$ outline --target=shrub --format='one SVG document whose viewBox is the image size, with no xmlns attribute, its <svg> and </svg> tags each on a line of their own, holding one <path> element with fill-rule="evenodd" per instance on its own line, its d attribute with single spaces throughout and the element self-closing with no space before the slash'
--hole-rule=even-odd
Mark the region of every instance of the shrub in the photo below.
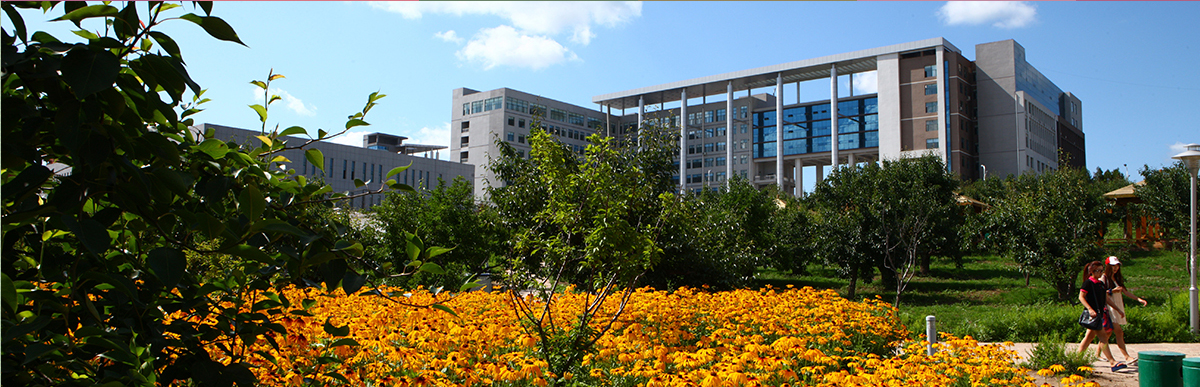
<svg viewBox="0 0 1200 387">
<path fill-rule="evenodd" d="M 1090 376 L 1092 372 L 1090 366 L 1096 360 L 1091 351 L 1068 351 L 1063 336 L 1058 333 L 1051 333 L 1041 336 L 1030 351 L 1028 360 L 1020 366 L 1027 368 L 1039 370 L 1038 373 L 1046 376 L 1068 374 Z"/>
</svg>

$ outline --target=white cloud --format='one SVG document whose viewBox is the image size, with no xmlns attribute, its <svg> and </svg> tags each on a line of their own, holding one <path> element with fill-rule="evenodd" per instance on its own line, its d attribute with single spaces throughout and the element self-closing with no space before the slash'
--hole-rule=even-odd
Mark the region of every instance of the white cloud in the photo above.
<svg viewBox="0 0 1200 387">
<path fill-rule="evenodd" d="M 578 60 L 577 56 L 565 47 L 552 39 L 542 36 L 527 35 L 518 31 L 511 27 L 502 25 L 494 28 L 483 29 L 466 44 L 457 54 L 463 60 L 482 63 L 485 70 L 501 65 L 530 68 L 536 70 L 540 69 L 569 60 Z"/>
<path fill-rule="evenodd" d="M 422 127 L 414 133 L 410 132 L 399 134 L 409 138 L 404 142 L 408 144 L 439 145 L 449 147 L 450 139 L 450 122 L 444 122 L 440 125 L 435 127 Z M 434 157 L 436 152 L 436 158 L 443 160 L 450 160 L 450 150 L 447 148 L 429 154 L 429 157 Z"/>
<path fill-rule="evenodd" d="M 577 57 L 558 41 L 559 35 L 566 35 L 570 42 L 587 46 L 596 35 L 592 27 L 615 27 L 641 16 L 642 3 L 638 2 L 513 2 L 509 1 L 465 2 L 371 2 L 372 7 L 396 13 L 407 19 L 418 19 L 427 14 L 443 14 L 456 16 L 473 15 L 488 15 L 500 17 L 508 23 L 494 27 L 481 29 L 464 48 L 456 53 L 461 59 L 480 61 L 487 69 L 501 64 L 539 69 Z M 461 45 L 464 40 L 452 30 L 435 34 L 435 38 Z M 481 45 L 485 43 L 504 43 L 509 53 Z"/>
<path fill-rule="evenodd" d="M 463 38 L 459 37 L 454 30 L 447 30 L 449 31 L 435 33 L 435 37 L 447 42 L 455 43 L 458 44 L 463 42 Z"/>
<path fill-rule="evenodd" d="M 853 76 L 853 90 L 856 96 L 857 95 L 877 93 L 878 84 L 876 71 L 869 71 L 871 72 L 855 73 Z"/>
<path fill-rule="evenodd" d="M 357 147 L 363 147 L 363 136 L 372 133 L 376 133 L 373 131 L 350 131 L 338 136 L 324 141 Z"/>
<path fill-rule="evenodd" d="M 309 104 L 305 104 L 302 100 L 292 95 L 286 91 L 278 88 L 274 88 L 269 91 L 271 95 L 279 96 L 285 107 L 297 114 L 304 116 L 315 116 L 317 108 L 313 105 Z M 264 98 L 263 89 L 256 87 L 252 87 L 252 97 L 255 104 L 263 104 Z"/>
<path fill-rule="evenodd" d="M 518 29 L 533 34 L 555 35 L 566 32 L 570 33 L 572 41 L 587 45 L 595 35 L 591 30 L 593 25 L 608 27 L 614 27 L 641 15 L 642 4 L 638 2 L 533 2 L 488 1 L 484 2 L 372 2 L 371 6 L 399 14 L 408 19 L 419 19 L 425 14 L 448 14 L 457 16 L 470 15 L 493 15 L 505 19 Z"/>
<path fill-rule="evenodd" d="M 1017 1 L 964 1 L 960 2 L 949 1 L 936 13 L 946 25 L 978 25 L 989 23 L 996 27 L 1008 29 L 1024 27 L 1036 20 L 1036 7 L 1025 2 Z"/>
</svg>

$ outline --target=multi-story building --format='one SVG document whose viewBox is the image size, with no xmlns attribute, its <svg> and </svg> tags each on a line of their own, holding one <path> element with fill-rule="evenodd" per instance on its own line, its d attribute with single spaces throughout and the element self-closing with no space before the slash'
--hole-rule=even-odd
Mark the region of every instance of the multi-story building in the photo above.
<svg viewBox="0 0 1200 387">
<path fill-rule="evenodd" d="M 383 185 L 386 174 L 396 167 L 411 165 L 408 169 L 391 178 L 420 190 L 435 188 L 439 177 L 448 183 L 459 175 L 470 181 L 474 180 L 474 165 L 418 156 L 446 148 L 442 146 L 411 144 L 404 144 L 405 137 L 380 133 L 364 134 L 362 147 L 351 146 L 323 141 L 312 142 L 304 149 L 319 149 L 325 158 L 323 171 L 310 164 L 301 149 L 285 150 L 282 155 L 293 162 L 287 168 L 307 177 L 321 179 L 332 187 L 333 191 L 354 194 L 379 190 Z M 213 132 L 214 138 L 257 146 L 262 143 L 256 138 L 261 132 L 210 124 L 202 124 L 195 129 L 200 133 Z M 367 195 L 348 201 L 346 206 L 364 209 L 382 203 L 383 195 Z M 303 144 L 307 139 L 292 137 L 284 137 L 290 145 Z M 356 187 L 355 179 L 364 182 L 364 186 Z"/>
<path fill-rule="evenodd" d="M 818 180 L 839 165 L 932 154 L 941 158 L 949 170 L 967 179 L 1042 171 L 1058 167 L 1058 153 L 1068 154 L 1071 165 L 1086 165 L 1080 99 L 1062 91 L 1025 60 L 1024 48 L 1012 40 L 978 44 L 974 62 L 944 38 L 936 38 L 697 78 L 596 96 L 600 112 L 522 93 L 523 100 L 536 100 L 539 105 L 569 107 L 580 123 L 572 128 L 607 131 L 609 135 L 632 138 L 649 124 L 679 130 L 678 181 L 682 190 L 695 191 L 718 186 L 731 175 L 742 175 L 759 186 L 776 185 L 786 192 L 798 193 L 807 169 Z M 519 92 L 503 88 L 483 93 L 458 88 L 454 96 L 453 128 L 461 125 L 462 135 L 452 134 L 452 144 L 461 136 L 461 160 L 484 167 L 495 137 L 521 147 L 523 137 L 509 138 L 508 132 L 527 133 L 528 128 L 513 124 L 513 117 L 528 119 L 539 116 L 500 102 Z M 478 193 L 486 180 L 486 172 L 476 171 Z M 487 137 L 488 141 L 467 143 L 469 138 Z M 835 144 L 832 117 L 837 117 Z M 551 117 L 546 123 L 568 121 Z"/>
<path fill-rule="evenodd" d="M 486 168 L 490 160 L 499 156 L 497 141 L 504 141 L 512 145 L 521 156 L 526 156 L 530 149 L 527 139 L 530 130 L 536 122 L 561 143 L 569 147 L 578 154 L 582 155 L 587 144 L 586 137 L 596 133 L 608 135 L 605 128 L 610 118 L 594 110 L 506 88 L 482 92 L 464 88 L 453 90 L 450 149 L 452 160 L 475 165 L 474 190 L 476 199 L 486 198 L 484 186 L 497 183 L 492 172 Z"/>
</svg>

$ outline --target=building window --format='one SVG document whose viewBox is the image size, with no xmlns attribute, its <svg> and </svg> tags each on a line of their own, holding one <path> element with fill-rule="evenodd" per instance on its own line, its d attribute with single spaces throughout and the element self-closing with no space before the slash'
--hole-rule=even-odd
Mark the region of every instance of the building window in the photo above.
<svg viewBox="0 0 1200 387">
<path fill-rule="evenodd" d="M 747 118 L 748 114 L 747 110 L 748 108 L 747 106 L 744 106 L 740 107 L 740 118 Z M 744 134 L 744 129 L 743 132 Z"/>
<path fill-rule="evenodd" d="M 704 144 L 704 152 L 713 152 L 714 150 L 714 144 L 712 143 L 706 143 L 708 144 Z"/>
<path fill-rule="evenodd" d="M 939 147 L 939 139 L 937 138 L 929 138 L 931 139 L 926 139 L 926 149 L 935 149 Z"/>
<path fill-rule="evenodd" d="M 740 127 L 740 133 L 742 134 L 746 134 L 748 130 L 747 128 L 748 128 L 747 124 L 741 124 Z M 744 118 L 744 113 L 743 116 Z"/>
<path fill-rule="evenodd" d="M 523 119 L 518 119 L 518 125 L 516 125 L 520 128 L 525 128 L 525 119 L 521 118 Z"/>
<path fill-rule="evenodd" d="M 502 97 L 495 97 L 484 100 L 484 110 L 487 111 L 499 109 L 503 109 L 503 101 Z"/>
<path fill-rule="evenodd" d="M 726 110 L 724 109 L 720 109 L 716 111 L 717 118 L 716 116 L 716 121 L 725 121 L 726 119 Z"/>
<path fill-rule="evenodd" d="M 937 120 L 935 119 L 931 119 L 933 120 L 929 120 L 925 121 L 925 131 L 929 132 L 932 131 L 937 131 Z"/>
<path fill-rule="evenodd" d="M 937 87 L 936 83 L 932 84 L 926 84 L 924 87 L 924 94 L 927 95 L 936 95 L 937 93 Z"/>
<path fill-rule="evenodd" d="M 723 127 L 716 128 L 716 136 L 725 136 L 726 134 L 726 128 L 722 126 Z"/>
<path fill-rule="evenodd" d="M 925 105 L 925 112 L 928 113 L 936 113 L 937 111 L 937 102 L 927 102 Z"/>
<path fill-rule="evenodd" d="M 471 103 L 471 110 L 472 114 L 477 113 L 483 112 L 484 101 L 475 101 Z"/>
<path fill-rule="evenodd" d="M 708 128 L 704 130 L 705 132 L 705 138 L 710 138 L 714 136 L 714 128 Z"/>
<path fill-rule="evenodd" d="M 525 135 L 518 135 L 518 142 L 523 144 L 524 142 L 525 144 Z"/>
<path fill-rule="evenodd" d="M 929 65 L 924 67 L 924 73 L 925 77 L 936 77 L 936 72 L 937 68 L 936 65 Z"/>
<path fill-rule="evenodd" d="M 726 150 L 726 143 L 724 142 L 719 142 L 717 143 L 716 144 L 716 151 L 722 151 Z"/>
<path fill-rule="evenodd" d="M 513 142 L 515 139 L 515 133 L 510 131 L 508 132 L 506 132 L 506 140 L 509 142 Z"/>
<path fill-rule="evenodd" d="M 462 113 L 464 116 L 470 114 L 470 103 L 463 103 L 463 108 Z"/>
<path fill-rule="evenodd" d="M 508 116 L 507 119 L 507 125 L 510 126 L 514 126 L 515 124 L 515 117 L 511 116 Z"/>
<path fill-rule="evenodd" d="M 726 164 L 726 158 L 724 157 L 719 157 L 717 158 L 716 159 L 716 166 L 725 166 Z"/>
<path fill-rule="evenodd" d="M 462 132 L 468 131 L 470 127 L 470 122 L 465 120 L 461 122 L 460 127 Z"/>
</svg>

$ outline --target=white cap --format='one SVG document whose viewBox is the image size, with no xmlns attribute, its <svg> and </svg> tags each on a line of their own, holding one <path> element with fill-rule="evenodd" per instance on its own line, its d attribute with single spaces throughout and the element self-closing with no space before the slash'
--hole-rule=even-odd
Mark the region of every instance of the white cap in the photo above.
<svg viewBox="0 0 1200 387">
<path fill-rule="evenodd" d="M 1110 256 L 1106 259 L 1106 263 L 1109 265 L 1119 265 L 1121 264 L 1119 260 L 1116 256 Z"/>
</svg>

